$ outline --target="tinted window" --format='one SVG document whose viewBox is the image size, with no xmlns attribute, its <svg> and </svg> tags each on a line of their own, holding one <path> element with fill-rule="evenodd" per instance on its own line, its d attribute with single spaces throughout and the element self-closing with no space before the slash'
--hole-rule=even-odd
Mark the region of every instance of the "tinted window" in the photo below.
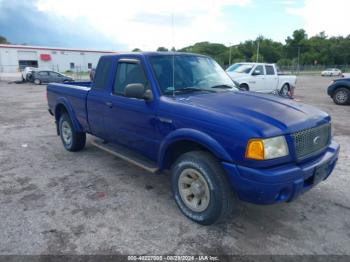
<svg viewBox="0 0 350 262">
<path fill-rule="evenodd" d="M 254 71 L 254 73 L 258 73 L 259 70 L 260 74 L 260 75 L 264 75 L 264 70 L 262 65 L 258 65 L 258 67 L 257 65 Z"/>
<path fill-rule="evenodd" d="M 50 72 L 50 75 L 55 77 L 59 76 L 59 74 L 55 72 Z"/>
<path fill-rule="evenodd" d="M 48 76 L 48 72 L 46 71 L 42 71 L 38 73 L 40 76 Z"/>
<path fill-rule="evenodd" d="M 266 72 L 266 74 L 269 75 L 275 75 L 275 72 L 273 66 L 269 65 L 267 65 L 265 66 Z"/>
<path fill-rule="evenodd" d="M 110 59 L 105 58 L 101 58 L 96 71 L 96 74 L 94 74 L 94 82 L 95 80 L 94 88 L 101 89 L 105 89 L 108 82 L 108 79 L 109 77 L 112 64 L 112 60 Z"/>
<path fill-rule="evenodd" d="M 140 64 L 136 63 L 120 62 L 122 63 L 118 63 L 116 76 L 113 90 L 115 94 L 120 95 L 124 95 L 124 91 L 126 86 L 129 84 L 140 83 L 145 85 L 146 87 L 147 81 L 143 71 L 142 67 Z"/>
</svg>

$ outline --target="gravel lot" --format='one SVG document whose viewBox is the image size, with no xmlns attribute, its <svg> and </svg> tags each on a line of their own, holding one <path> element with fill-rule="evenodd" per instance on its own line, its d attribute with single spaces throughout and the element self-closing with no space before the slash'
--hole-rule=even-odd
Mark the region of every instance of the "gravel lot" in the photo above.
<svg viewBox="0 0 350 262">
<path fill-rule="evenodd" d="M 0 254 L 185 254 L 350 254 L 350 106 L 336 106 L 324 92 L 331 78 L 311 77 L 303 76 L 298 79 L 297 98 L 302 102 L 314 105 L 332 114 L 335 140 L 341 144 L 340 158 L 336 169 L 330 178 L 292 203 L 269 206 L 259 206 L 238 202 L 233 220 L 224 224 L 206 227 L 195 224 L 184 217 L 177 208 L 170 191 L 170 182 L 167 176 L 154 175 L 146 172 L 95 148 L 88 142 L 86 148 L 78 153 L 66 152 L 55 132 L 54 119 L 47 113 L 45 86 L 0 83 Z"/>
</svg>

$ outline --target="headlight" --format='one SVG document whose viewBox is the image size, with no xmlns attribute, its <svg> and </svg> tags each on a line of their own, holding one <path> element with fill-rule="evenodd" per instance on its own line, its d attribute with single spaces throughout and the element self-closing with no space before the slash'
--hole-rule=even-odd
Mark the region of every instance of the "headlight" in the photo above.
<svg viewBox="0 0 350 262">
<path fill-rule="evenodd" d="M 281 157 L 286 156 L 289 154 L 288 147 L 284 136 L 277 136 L 279 137 L 275 137 L 266 139 L 250 139 L 248 142 L 246 150 L 246 155 L 245 153 L 246 158 L 258 160 L 265 160 L 277 158 Z"/>
</svg>

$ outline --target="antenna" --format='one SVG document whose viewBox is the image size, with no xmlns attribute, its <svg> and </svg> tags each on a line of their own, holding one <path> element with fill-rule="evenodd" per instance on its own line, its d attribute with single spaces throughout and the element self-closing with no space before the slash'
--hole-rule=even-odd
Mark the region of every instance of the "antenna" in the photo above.
<svg viewBox="0 0 350 262">
<path fill-rule="evenodd" d="M 173 97 L 175 97 L 175 50 L 172 50 L 174 48 L 171 48 L 172 53 L 172 85 L 173 93 Z M 174 15 L 173 10 L 171 16 L 172 36 L 172 46 L 174 46 Z"/>
</svg>

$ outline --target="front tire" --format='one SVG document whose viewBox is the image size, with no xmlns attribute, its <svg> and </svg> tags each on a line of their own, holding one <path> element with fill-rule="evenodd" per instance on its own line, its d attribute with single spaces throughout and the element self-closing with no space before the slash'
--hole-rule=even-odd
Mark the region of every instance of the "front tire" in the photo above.
<svg viewBox="0 0 350 262">
<path fill-rule="evenodd" d="M 232 205 L 233 192 L 229 185 L 224 171 L 217 159 L 207 152 L 201 151 L 193 151 L 181 155 L 172 167 L 172 190 L 177 205 L 182 213 L 187 217 L 197 223 L 204 225 L 209 225 L 225 219 L 231 213 Z"/>
<path fill-rule="evenodd" d="M 346 88 L 339 88 L 337 89 L 336 89 L 332 97 L 335 104 L 340 105 L 345 105 L 350 103 L 350 90 Z"/>
<path fill-rule="evenodd" d="M 74 127 L 70 118 L 68 114 L 64 113 L 60 118 L 59 122 L 59 126 L 60 136 L 63 144 L 66 150 L 71 151 L 73 152 L 82 150 L 85 146 L 86 140 L 86 134 L 82 132 L 78 132 L 74 130 Z"/>
<path fill-rule="evenodd" d="M 249 86 L 246 84 L 241 84 L 239 87 L 240 90 L 243 91 L 249 91 Z"/>
</svg>

